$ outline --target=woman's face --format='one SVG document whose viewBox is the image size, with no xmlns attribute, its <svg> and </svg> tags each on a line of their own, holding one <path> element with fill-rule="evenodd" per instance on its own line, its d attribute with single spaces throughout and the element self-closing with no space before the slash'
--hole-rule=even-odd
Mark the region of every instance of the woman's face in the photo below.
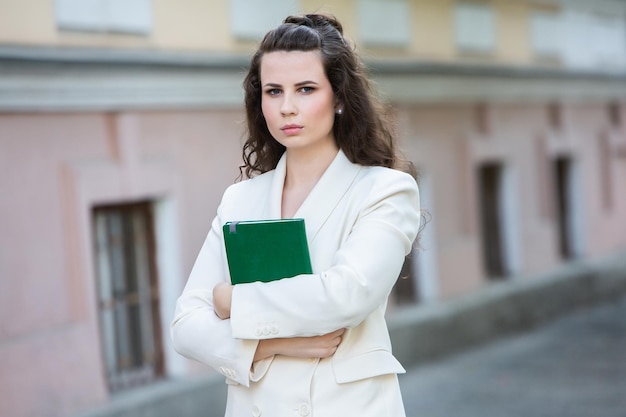
<svg viewBox="0 0 626 417">
<path fill-rule="evenodd" d="M 333 129 L 335 114 L 335 100 L 331 85 L 325 74 L 320 51 L 275 51 L 263 55 L 260 67 L 260 76 L 262 92 L 262 111 L 270 133 L 275 139 L 289 150 L 310 150 L 322 149 L 327 146 L 336 147 Z"/>
</svg>

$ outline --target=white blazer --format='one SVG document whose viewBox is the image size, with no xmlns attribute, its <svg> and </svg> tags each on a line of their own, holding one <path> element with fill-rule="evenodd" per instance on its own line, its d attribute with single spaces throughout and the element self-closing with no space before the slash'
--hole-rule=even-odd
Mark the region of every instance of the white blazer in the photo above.
<svg viewBox="0 0 626 417">
<path fill-rule="evenodd" d="M 399 274 L 405 257 L 410 251 L 419 227 L 419 194 L 415 180 L 406 173 L 384 167 L 365 167 L 351 163 L 341 150 L 294 216 L 304 218 L 314 274 L 299 276 L 269 283 L 242 284 L 234 286 L 230 320 L 221 320 L 213 313 L 212 290 L 217 283 L 230 280 L 223 241 L 222 226 L 227 221 L 280 218 L 282 193 L 286 167 L 284 155 L 274 170 L 231 186 L 225 192 L 210 231 L 202 247 L 183 292 L 177 302 L 175 316 L 171 326 L 171 335 L 176 350 L 183 355 L 211 366 L 226 376 L 228 383 L 248 387 L 254 381 L 259 381 L 271 366 L 272 359 L 257 362 L 252 372 L 252 361 L 259 339 L 322 335 L 341 328 L 347 328 L 341 344 L 331 360 L 336 383 L 343 383 L 380 375 L 401 373 L 405 370 L 392 355 L 390 341 L 384 317 L 388 296 Z"/>
</svg>

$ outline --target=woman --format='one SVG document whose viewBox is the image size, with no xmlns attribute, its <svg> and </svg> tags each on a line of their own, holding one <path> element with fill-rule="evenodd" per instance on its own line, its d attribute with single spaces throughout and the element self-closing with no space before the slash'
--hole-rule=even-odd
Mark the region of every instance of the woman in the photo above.
<svg viewBox="0 0 626 417">
<path fill-rule="evenodd" d="M 287 18 L 284 23 L 266 35 L 254 57 L 244 83 L 248 133 L 243 152 L 242 174 L 250 178 L 230 186 L 225 192 L 211 228 L 179 300 L 171 330 L 177 352 L 214 367 L 224 375 L 229 386 L 226 416 L 355 416 L 364 417 L 405 416 L 396 375 L 405 371 L 393 356 L 384 317 L 388 297 L 419 229 L 419 195 L 414 177 L 400 170 L 408 166 L 396 153 L 393 136 L 367 81 L 359 60 L 343 37 L 341 23 L 321 14 Z M 221 226 L 228 221 L 293 217 L 304 218 L 314 273 L 271 282 L 230 285 Z"/>
</svg>

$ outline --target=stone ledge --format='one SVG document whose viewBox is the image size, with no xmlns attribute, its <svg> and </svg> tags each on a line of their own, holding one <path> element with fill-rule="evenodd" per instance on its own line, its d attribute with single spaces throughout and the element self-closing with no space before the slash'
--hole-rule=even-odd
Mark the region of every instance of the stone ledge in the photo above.
<svg viewBox="0 0 626 417">
<path fill-rule="evenodd" d="M 249 57 L 243 54 L 190 53 L 125 49 L 30 47 L 0 44 L 0 112 L 87 112 L 100 111 L 243 108 L 242 83 L 249 64 Z M 416 60 L 369 59 L 367 63 L 377 87 L 384 99 L 393 104 L 407 104 L 542 103 L 605 103 L 611 101 L 624 102 L 626 95 L 626 71 L 611 72 L 452 63 L 427 62 Z"/>
<path fill-rule="evenodd" d="M 104 405 L 74 416 L 75 417 L 189 417 L 195 416 L 212 417 L 223 417 L 226 401 L 226 391 L 227 387 L 221 375 L 213 374 L 209 376 L 172 379 L 163 381 L 144 387 L 131 390 L 112 396 L 109 402 Z"/>
<path fill-rule="evenodd" d="M 65 46 L 10 44 L 0 44 L 0 61 L 51 63 L 139 66 L 182 68 L 199 68 L 203 70 L 225 69 L 239 71 L 249 66 L 253 50 L 245 52 L 189 51 L 158 49 Z M 531 79 L 535 78 L 560 79 L 608 79 L 624 81 L 626 77 L 626 66 L 615 67 L 575 68 L 561 66 L 553 67 L 488 62 L 476 63 L 458 61 L 450 62 L 417 58 L 364 56 L 364 62 L 372 73 L 396 75 L 404 74 L 413 75 L 435 74 L 486 77 L 499 77 Z"/>
<path fill-rule="evenodd" d="M 397 311 L 388 321 L 395 356 L 405 365 L 409 366 L 454 352 L 504 335 L 529 329 L 582 307 L 600 303 L 617 298 L 626 293 L 626 260 L 622 252 L 599 260 L 584 260 L 567 263 L 553 271 L 532 277 L 527 277 L 493 284 L 472 294 L 454 300 Z"/>
</svg>

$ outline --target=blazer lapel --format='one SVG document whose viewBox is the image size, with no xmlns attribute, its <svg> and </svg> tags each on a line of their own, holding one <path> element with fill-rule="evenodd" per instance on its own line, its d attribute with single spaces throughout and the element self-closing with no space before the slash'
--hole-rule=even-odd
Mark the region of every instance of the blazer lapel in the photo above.
<svg viewBox="0 0 626 417">
<path fill-rule="evenodd" d="M 307 238 L 309 242 L 313 241 L 319 231 L 355 180 L 362 167 L 349 161 L 343 152 L 339 150 L 338 154 L 297 211 L 294 217 L 304 218 L 307 232 Z M 284 181 L 285 168 L 283 160 L 283 172 L 279 176 L 278 169 L 276 175 L 281 178 L 278 212 L 280 216 L 280 198 L 282 198 L 282 188 Z M 278 180 L 275 177 L 274 184 L 277 184 Z"/>
<path fill-rule="evenodd" d="M 283 153 L 274 171 L 269 194 L 269 219 L 280 219 L 282 216 L 282 197 L 286 172 L 286 153 Z"/>
</svg>

